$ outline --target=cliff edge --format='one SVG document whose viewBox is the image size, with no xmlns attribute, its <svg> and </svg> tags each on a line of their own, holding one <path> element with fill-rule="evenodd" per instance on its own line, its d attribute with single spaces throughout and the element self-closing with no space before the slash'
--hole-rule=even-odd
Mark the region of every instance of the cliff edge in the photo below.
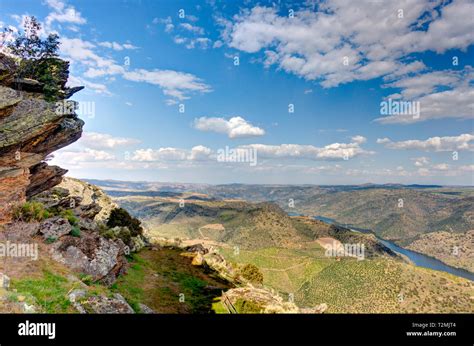
<svg viewBox="0 0 474 346">
<path fill-rule="evenodd" d="M 18 63 L 12 58 L 0 53 L 0 225 L 11 221 L 13 205 L 24 202 L 29 198 L 60 183 L 62 176 L 68 171 L 56 166 L 50 166 L 44 161 L 49 154 L 74 142 L 81 137 L 84 122 L 78 118 L 74 111 L 76 102 L 66 100 L 83 87 L 67 88 L 66 84 L 69 74 L 69 63 L 60 59 L 54 58 L 54 76 L 59 90 L 54 101 L 46 100 L 43 83 L 31 78 L 18 78 Z"/>
</svg>

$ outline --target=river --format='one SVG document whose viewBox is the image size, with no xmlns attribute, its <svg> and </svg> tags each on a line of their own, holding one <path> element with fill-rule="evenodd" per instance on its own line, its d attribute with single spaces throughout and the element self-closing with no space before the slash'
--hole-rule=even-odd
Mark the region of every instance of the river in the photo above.
<svg viewBox="0 0 474 346">
<path fill-rule="evenodd" d="M 370 233 L 375 235 L 380 242 L 393 251 L 406 256 L 413 264 L 417 266 L 431 269 L 445 272 L 474 281 L 474 274 L 466 270 L 453 267 L 437 259 L 399 246 L 392 242 L 379 237 L 369 230 L 362 229 L 353 227 L 349 225 L 347 226 L 339 223 L 333 219 L 321 216 L 315 216 L 314 218 L 325 222 L 348 228 L 355 232 Z M 296 215 L 298 214 L 290 213 Z"/>
</svg>

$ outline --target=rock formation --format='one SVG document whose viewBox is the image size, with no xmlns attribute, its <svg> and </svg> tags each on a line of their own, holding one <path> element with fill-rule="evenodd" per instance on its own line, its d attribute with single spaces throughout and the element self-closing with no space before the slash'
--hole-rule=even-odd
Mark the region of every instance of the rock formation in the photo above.
<svg viewBox="0 0 474 346">
<path fill-rule="evenodd" d="M 68 62 L 57 59 L 59 68 L 55 72 L 59 85 L 58 102 L 51 102 L 46 100 L 43 91 L 43 84 L 32 79 L 16 79 L 17 65 L 13 59 L 0 53 L 0 225 L 10 221 L 12 206 L 54 186 L 61 182 L 61 178 L 67 171 L 55 166 L 50 166 L 44 161 L 49 154 L 78 140 L 81 136 L 84 123 L 70 108 L 57 105 L 70 104 L 74 110 L 74 102 L 65 100 L 83 87 L 69 88 L 65 86 L 69 75 Z"/>
</svg>

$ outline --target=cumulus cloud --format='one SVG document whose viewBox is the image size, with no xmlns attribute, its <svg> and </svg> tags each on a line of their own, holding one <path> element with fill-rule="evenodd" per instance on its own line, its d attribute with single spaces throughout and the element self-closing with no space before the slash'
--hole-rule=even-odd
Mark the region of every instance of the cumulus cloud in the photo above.
<svg viewBox="0 0 474 346">
<path fill-rule="evenodd" d="M 166 17 L 168 18 L 154 18 L 152 22 L 154 24 L 165 24 L 165 32 L 172 32 L 175 27 L 170 16 Z"/>
<path fill-rule="evenodd" d="M 77 11 L 74 7 L 66 4 L 66 2 L 59 0 L 46 0 L 46 4 L 53 10 L 46 18 L 46 25 L 49 27 L 53 22 L 66 23 L 80 25 L 86 23 L 86 19 L 82 17 L 81 13 Z"/>
<path fill-rule="evenodd" d="M 180 26 L 186 30 L 199 35 L 203 35 L 204 33 L 204 29 L 198 26 L 193 25 L 189 23 L 181 23 Z"/>
<path fill-rule="evenodd" d="M 144 82 L 151 84 L 160 86 L 163 90 L 164 94 L 168 96 L 173 97 L 179 100 L 184 100 L 189 98 L 188 93 L 196 92 L 201 93 L 207 93 L 211 91 L 210 86 L 206 84 L 199 78 L 192 74 L 180 72 L 172 70 L 160 70 L 156 69 L 151 71 L 143 69 L 138 69 L 136 70 L 124 72 L 123 77 L 129 81 Z"/>
<path fill-rule="evenodd" d="M 127 43 L 121 44 L 114 41 L 112 42 L 106 41 L 102 41 L 104 42 L 99 42 L 98 45 L 103 47 L 115 50 L 115 51 L 130 50 L 138 49 L 138 47 L 133 45 L 134 44 Z"/>
<path fill-rule="evenodd" d="M 134 138 L 115 137 L 109 134 L 92 132 L 84 132 L 80 140 L 80 144 L 86 147 L 94 149 L 102 149 L 106 150 L 115 149 L 119 147 L 129 146 L 139 144 L 141 140 L 133 139 Z"/>
<path fill-rule="evenodd" d="M 204 117 L 198 118 L 194 120 L 194 127 L 199 130 L 220 133 L 225 134 L 232 139 L 244 137 L 261 136 L 265 135 L 265 131 L 262 129 L 253 125 L 243 118 L 239 116 L 235 116 L 228 119 L 217 117 Z"/>
<path fill-rule="evenodd" d="M 319 3 L 319 11 L 315 12 L 311 9 L 296 10 L 293 17 L 279 13 L 276 7 L 256 6 L 249 10 L 244 10 L 238 15 L 229 20 L 221 18 L 220 22 L 223 26 L 222 38 L 230 47 L 250 53 L 265 52 L 267 66 L 276 64 L 284 70 L 310 80 L 319 80 L 324 87 L 332 87 L 355 80 L 365 80 L 389 75 L 396 76 L 425 69 L 422 63 L 408 64 L 402 59 L 410 54 L 430 50 L 440 53 L 453 48 L 465 49 L 474 42 L 474 25 L 470 13 L 474 12 L 474 3 L 467 1 L 456 1 L 441 5 L 439 1 L 417 0 L 405 0 L 393 2 L 374 1 L 370 0 L 348 2 L 344 0 L 333 0 Z"/>
<path fill-rule="evenodd" d="M 387 97 L 399 101 L 412 101 L 419 102 L 420 108 L 420 116 L 414 117 L 410 114 L 398 114 L 377 118 L 376 121 L 385 124 L 397 123 L 406 124 L 432 119 L 449 118 L 474 119 L 474 88 L 471 86 L 474 81 L 474 69 L 470 66 L 466 66 L 463 70 L 457 71 L 451 70 L 437 71 L 405 77 L 393 82 L 384 85 L 384 87 L 397 88 L 401 89 L 399 93 Z"/>
<path fill-rule="evenodd" d="M 254 144 L 242 146 L 240 148 L 252 148 L 257 150 L 258 157 L 269 158 L 290 158 L 316 160 L 347 160 L 363 154 L 374 154 L 370 151 L 367 151 L 360 147 L 361 142 L 354 142 L 352 143 L 335 143 L 327 145 L 323 147 L 318 147 L 311 145 L 289 144 L 272 145 L 260 144 Z"/>
<path fill-rule="evenodd" d="M 423 156 L 423 157 L 412 158 L 411 160 L 414 161 L 414 165 L 417 167 L 421 167 L 429 164 L 430 161 L 429 158 Z"/>
<path fill-rule="evenodd" d="M 242 145 L 230 149 L 237 151 L 248 152 L 249 149 L 256 151 L 258 158 L 275 159 L 302 159 L 320 161 L 347 160 L 362 155 L 369 155 L 375 153 L 371 151 L 367 151 L 360 147 L 360 143 L 353 142 L 351 143 L 333 143 L 322 147 L 318 147 L 311 145 L 289 144 L 272 145 L 262 144 L 256 144 Z M 132 161 L 146 162 L 192 161 L 207 161 L 216 159 L 216 151 L 202 145 L 198 145 L 190 149 L 185 149 L 170 147 L 166 147 L 155 149 L 150 148 L 144 149 L 139 149 L 133 152 Z"/>
<path fill-rule="evenodd" d="M 96 150 L 88 148 L 83 149 L 85 150 L 79 151 L 59 151 L 54 154 L 54 160 L 57 161 L 66 166 L 69 165 L 75 165 L 86 162 L 90 162 L 109 161 L 116 159 L 115 155 L 109 153 L 105 151 L 100 150 Z"/>
<path fill-rule="evenodd" d="M 387 148 L 392 149 L 418 150 L 430 152 L 439 152 L 448 151 L 465 150 L 474 151 L 474 135 L 470 134 L 462 134 L 458 136 L 432 137 L 425 140 L 410 140 L 394 142 L 388 138 L 377 139 L 377 143 L 382 144 Z"/>
<path fill-rule="evenodd" d="M 158 86 L 162 89 L 164 94 L 178 100 L 190 99 L 190 94 L 197 93 L 207 93 L 212 91 L 211 87 L 202 80 L 193 74 L 171 70 L 162 70 L 158 69 L 150 70 L 142 69 L 128 70 L 123 66 L 118 64 L 115 60 L 108 58 L 104 58 L 95 52 L 96 45 L 90 42 L 77 38 L 71 39 L 63 37 L 61 40 L 61 55 L 74 62 L 83 65 L 88 68 L 84 75 L 87 78 L 94 78 L 119 75 L 127 80 L 137 82 L 143 82 Z"/>
<path fill-rule="evenodd" d="M 177 148 L 169 147 L 154 149 L 149 148 L 136 150 L 133 154 L 131 160 L 134 161 L 144 162 L 175 161 L 202 161 L 209 160 L 212 153 L 211 149 L 201 145 L 198 145 L 189 150 Z"/>
<path fill-rule="evenodd" d="M 367 139 L 363 136 L 359 135 L 352 137 L 352 141 L 355 143 L 361 144 L 366 142 Z"/>
</svg>

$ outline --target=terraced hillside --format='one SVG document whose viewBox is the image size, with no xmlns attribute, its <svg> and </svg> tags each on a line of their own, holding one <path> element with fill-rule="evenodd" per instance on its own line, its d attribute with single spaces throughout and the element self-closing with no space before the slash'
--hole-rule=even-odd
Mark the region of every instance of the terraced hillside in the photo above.
<svg viewBox="0 0 474 346">
<path fill-rule="evenodd" d="M 293 300 L 299 306 L 313 306 L 324 303 L 328 306 L 327 313 L 399 313 L 472 312 L 474 308 L 474 285 L 469 281 L 444 273 L 421 268 L 386 258 L 381 257 L 360 261 L 348 258 L 336 259 L 324 257 L 324 250 L 316 245 L 302 250 L 292 249 L 270 248 L 253 251 L 241 251 L 237 254 L 231 249 L 221 248 L 221 253 L 233 263 L 251 263 L 257 265 L 263 273 L 265 285 L 275 289 L 288 298 Z"/>
</svg>

